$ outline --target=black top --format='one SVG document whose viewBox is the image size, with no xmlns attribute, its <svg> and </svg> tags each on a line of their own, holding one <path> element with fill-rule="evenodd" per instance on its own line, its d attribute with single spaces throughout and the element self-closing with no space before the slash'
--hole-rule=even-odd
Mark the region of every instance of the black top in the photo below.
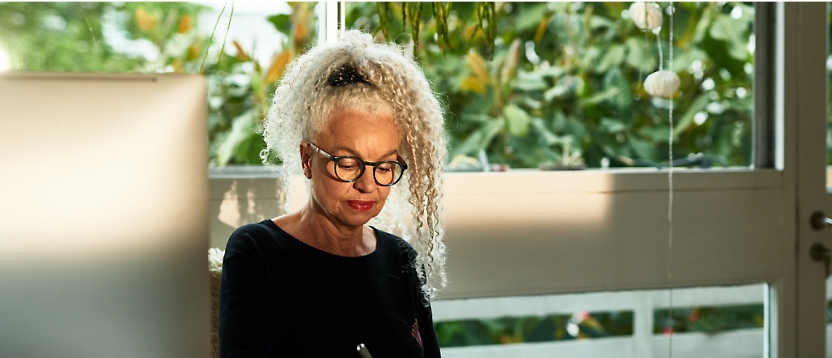
<svg viewBox="0 0 832 358">
<path fill-rule="evenodd" d="M 439 357 L 440 353 L 432 320 L 431 308 L 422 304 L 417 275 L 412 266 L 415 250 L 401 238 L 373 228 L 377 238 L 376 251 L 361 257 L 342 257 L 319 250 L 296 239 L 268 220 L 243 226 L 231 235 L 225 252 L 220 293 L 220 317 L 219 332 L 221 357 L 359 357 L 355 347 L 363 342 L 374 358 L 399 357 Z"/>
</svg>

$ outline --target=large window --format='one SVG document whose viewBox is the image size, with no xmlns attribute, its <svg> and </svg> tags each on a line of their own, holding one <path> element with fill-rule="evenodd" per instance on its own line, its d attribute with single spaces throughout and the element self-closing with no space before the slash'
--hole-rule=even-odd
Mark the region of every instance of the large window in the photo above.
<svg viewBox="0 0 832 358">
<path fill-rule="evenodd" d="M 446 125 L 451 144 L 451 169 L 461 170 L 522 168 L 569 169 L 608 167 L 668 167 L 669 100 L 650 96 L 644 89 L 645 77 L 661 68 L 675 71 L 681 79 L 680 89 L 673 97 L 674 113 L 673 154 L 675 166 L 698 167 L 749 166 L 752 162 L 754 38 L 754 5 L 743 3 L 676 3 L 671 30 L 668 3 L 659 3 L 664 21 L 658 34 L 638 28 L 626 3 L 501 3 L 491 6 L 474 3 L 346 3 L 346 27 L 364 29 L 402 44 L 416 36 L 414 54 L 447 106 Z M 264 106 L 287 62 L 317 41 L 318 17 L 323 8 L 313 3 L 248 4 L 242 3 L 5 3 L 0 5 L 0 32 L 9 34 L 0 43 L 11 69 L 33 71 L 158 72 L 204 72 L 209 82 L 210 159 L 213 165 L 247 164 L 260 165 L 259 154 L 264 145 L 259 135 Z"/>
<path fill-rule="evenodd" d="M 446 128 L 451 139 L 453 164 L 463 164 L 484 157 L 497 167 L 559 169 L 576 169 L 585 167 L 668 167 L 670 99 L 652 97 L 644 90 L 644 78 L 661 68 L 676 72 L 682 81 L 679 91 L 673 95 L 674 117 L 673 154 L 675 166 L 700 167 L 750 166 L 752 160 L 753 80 L 755 43 L 753 3 L 675 3 L 671 30 L 668 3 L 658 3 L 664 23 L 655 32 L 639 29 L 630 13 L 630 3 L 499 3 L 492 8 L 474 3 L 451 3 L 443 5 L 424 3 L 348 3 L 346 22 L 348 28 L 359 27 L 404 44 L 414 40 L 416 57 L 448 105 Z M 436 35 L 437 29 L 447 28 L 447 37 Z"/>
</svg>

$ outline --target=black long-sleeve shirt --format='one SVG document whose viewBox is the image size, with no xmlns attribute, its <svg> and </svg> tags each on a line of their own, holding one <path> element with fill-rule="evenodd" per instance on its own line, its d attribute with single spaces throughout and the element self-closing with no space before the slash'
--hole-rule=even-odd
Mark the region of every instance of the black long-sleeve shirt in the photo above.
<svg viewBox="0 0 832 358">
<path fill-rule="evenodd" d="M 244 225 L 232 234 L 226 247 L 220 292 L 220 319 L 219 332 L 221 357 L 359 357 L 355 347 L 362 342 L 375 358 L 397 357 L 440 357 L 439 347 L 433 325 L 431 309 L 423 305 L 417 275 L 412 263 L 416 252 L 403 239 L 376 229 L 377 244 L 374 252 L 361 257 L 343 257 L 324 252 L 299 241 L 267 219 L 259 223 Z"/>
</svg>

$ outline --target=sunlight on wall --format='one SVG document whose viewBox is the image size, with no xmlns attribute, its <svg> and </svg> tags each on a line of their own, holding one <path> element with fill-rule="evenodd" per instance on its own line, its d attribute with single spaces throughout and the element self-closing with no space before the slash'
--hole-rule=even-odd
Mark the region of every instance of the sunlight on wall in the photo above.
<svg viewBox="0 0 832 358">
<path fill-rule="evenodd" d="M 4 48 L 0 44 L 0 72 L 4 72 L 9 70 L 10 68 L 11 70 L 11 61 L 9 57 Z"/>
</svg>

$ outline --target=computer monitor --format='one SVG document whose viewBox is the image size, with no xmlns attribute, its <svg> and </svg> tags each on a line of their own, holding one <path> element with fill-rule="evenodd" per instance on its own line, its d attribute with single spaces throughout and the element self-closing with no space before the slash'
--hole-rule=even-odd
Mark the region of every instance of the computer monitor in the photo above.
<svg viewBox="0 0 832 358">
<path fill-rule="evenodd" d="M 200 76 L 165 74 L 141 75 L 103 74 L 0 73 L 0 357 L 206 357 L 210 355 L 209 278 L 207 262 L 208 234 L 207 112 L 205 80 Z"/>
</svg>

